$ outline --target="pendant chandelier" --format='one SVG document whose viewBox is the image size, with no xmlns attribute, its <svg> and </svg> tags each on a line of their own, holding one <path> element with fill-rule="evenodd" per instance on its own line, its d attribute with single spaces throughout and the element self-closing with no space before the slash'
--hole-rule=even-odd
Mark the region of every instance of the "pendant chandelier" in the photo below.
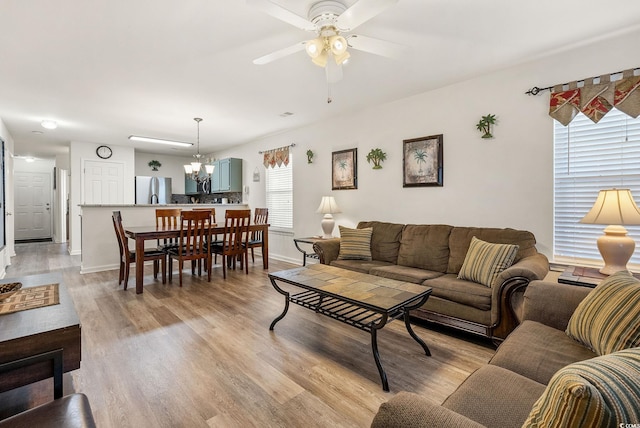
<svg viewBox="0 0 640 428">
<path fill-rule="evenodd" d="M 205 165 L 205 169 L 207 176 L 201 177 L 200 174 L 200 169 L 202 165 L 203 157 L 199 151 L 199 130 L 200 122 L 204 119 L 200 118 L 194 118 L 197 124 L 197 154 L 192 156 L 196 159 L 189 164 L 184 164 L 185 173 L 186 177 L 191 179 L 199 183 L 204 181 L 210 178 L 214 170 L 214 165 Z"/>
</svg>

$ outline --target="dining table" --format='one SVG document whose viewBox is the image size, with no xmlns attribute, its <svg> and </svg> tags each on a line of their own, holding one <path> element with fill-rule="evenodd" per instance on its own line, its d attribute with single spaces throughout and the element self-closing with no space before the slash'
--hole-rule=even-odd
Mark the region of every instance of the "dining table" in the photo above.
<svg viewBox="0 0 640 428">
<path fill-rule="evenodd" d="M 144 266 L 144 257 L 145 241 L 150 240 L 157 240 L 175 238 L 180 238 L 181 226 L 157 226 L 152 225 L 144 226 L 124 227 L 126 236 L 131 239 L 135 240 L 136 288 L 136 294 L 141 294 L 143 290 Z M 263 268 L 268 270 L 268 223 L 249 224 L 249 232 L 258 231 L 262 231 L 262 250 Z M 219 224 L 211 225 L 211 235 L 223 234 L 225 229 L 224 225 Z"/>
</svg>

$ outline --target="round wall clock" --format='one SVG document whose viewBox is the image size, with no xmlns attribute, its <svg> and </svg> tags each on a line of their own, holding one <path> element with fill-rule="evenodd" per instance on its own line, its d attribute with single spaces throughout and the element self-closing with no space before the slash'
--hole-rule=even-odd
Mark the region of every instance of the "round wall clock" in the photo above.
<svg viewBox="0 0 640 428">
<path fill-rule="evenodd" d="M 103 159 L 107 159 L 111 157 L 112 155 L 112 149 L 109 147 L 105 145 L 100 145 L 96 150 L 96 152 L 97 156 Z"/>
</svg>

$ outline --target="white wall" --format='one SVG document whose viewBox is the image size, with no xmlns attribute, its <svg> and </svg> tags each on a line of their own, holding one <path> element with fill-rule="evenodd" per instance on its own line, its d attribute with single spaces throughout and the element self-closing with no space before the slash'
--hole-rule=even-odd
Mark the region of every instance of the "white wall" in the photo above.
<svg viewBox="0 0 640 428">
<path fill-rule="evenodd" d="M 69 243 L 69 254 L 74 255 L 81 254 L 81 210 L 79 205 L 84 203 L 81 187 L 83 174 L 81 170 L 85 160 L 99 160 L 96 154 L 96 148 L 101 144 L 71 141 L 70 146 L 70 220 Z M 135 178 L 135 156 L 133 148 L 124 146 L 110 145 L 113 151 L 113 154 L 109 161 L 124 162 L 124 198 L 123 200 L 125 204 L 134 204 L 135 200 L 135 193 L 134 188 Z"/>
<path fill-rule="evenodd" d="M 6 244 L 4 248 L 0 250 L 0 278 L 4 277 L 6 272 L 6 267 L 12 263 L 10 257 L 15 256 L 14 243 L 14 218 L 13 214 L 14 204 L 14 194 L 13 187 L 14 183 L 13 176 L 13 164 L 14 142 L 12 137 L 1 118 L 0 119 L 0 137 L 5 143 L 4 157 L 5 159 L 5 212 L 12 215 L 5 215 L 5 228 Z"/>
<path fill-rule="evenodd" d="M 185 175 L 183 165 L 191 162 L 193 158 L 171 156 L 165 155 L 136 152 L 135 157 L 135 176 L 146 176 L 169 177 L 172 179 L 172 193 L 177 194 L 185 194 Z M 157 160 L 162 164 L 158 171 L 153 171 L 147 164 L 152 160 Z"/>
<path fill-rule="evenodd" d="M 525 91 L 533 86 L 543 87 L 639 66 L 636 56 L 629 54 L 636 51 L 640 30 L 615 38 L 572 49 L 565 52 L 394 102 L 259 140 L 216 154 L 220 158 L 232 156 L 243 158 L 244 183 L 251 189 L 245 200 L 252 208 L 264 205 L 264 171 L 258 151 L 294 144 L 294 235 L 301 236 L 320 234 L 321 214 L 314 213 L 323 195 L 334 195 L 343 213 L 334 215 L 337 224 L 352 226 L 361 220 L 376 220 L 408 223 L 442 223 L 464 226 L 509 227 L 529 230 L 535 234 L 540 251 L 551 257 L 553 249 L 553 123 L 548 114 L 548 91 L 536 97 L 524 95 Z M 402 140 L 444 133 L 444 187 L 402 188 Z M 358 148 L 358 190 L 331 191 L 331 151 Z M 299 259 L 291 239 L 270 239 L 270 254 Z M 495 113 L 498 121 L 491 140 L 484 140 L 475 126 L 482 116 Z M 378 147 L 388 154 L 382 170 L 372 170 L 365 158 L 369 150 Z M 312 149 L 315 154 L 313 164 L 306 164 L 306 149 Z M 260 183 L 251 182 L 256 165 L 262 174 Z M 345 73 L 345 84 L 353 77 Z"/>
</svg>

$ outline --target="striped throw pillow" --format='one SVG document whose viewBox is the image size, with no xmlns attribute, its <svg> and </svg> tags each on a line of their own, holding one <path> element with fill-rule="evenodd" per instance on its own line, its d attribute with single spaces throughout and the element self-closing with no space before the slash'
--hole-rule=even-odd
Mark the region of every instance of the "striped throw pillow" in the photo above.
<svg viewBox="0 0 640 428">
<path fill-rule="evenodd" d="M 339 228 L 341 237 L 340 242 L 340 246 L 338 258 L 340 260 L 372 260 L 371 249 L 370 247 L 373 228 L 352 229 L 341 226 Z"/>
<path fill-rule="evenodd" d="M 589 348 L 597 354 L 602 355 L 628 348 L 640 346 L 640 282 L 627 271 L 620 271 L 608 277 L 595 287 L 578 306 L 572 315 L 565 331 L 567 335 Z"/>
<path fill-rule="evenodd" d="M 473 236 L 463 264 L 458 274 L 458 278 L 475 282 L 491 287 L 496 277 L 504 270 L 512 265 L 518 252 L 519 246 L 514 244 L 502 244 L 488 243 Z"/>
<path fill-rule="evenodd" d="M 568 365 L 560 370 L 552 377 L 543 394 L 535 403 L 523 427 L 552 427 L 556 428 L 615 427 L 623 426 L 640 421 L 640 381 L 640 348 L 632 348 Z"/>
</svg>

